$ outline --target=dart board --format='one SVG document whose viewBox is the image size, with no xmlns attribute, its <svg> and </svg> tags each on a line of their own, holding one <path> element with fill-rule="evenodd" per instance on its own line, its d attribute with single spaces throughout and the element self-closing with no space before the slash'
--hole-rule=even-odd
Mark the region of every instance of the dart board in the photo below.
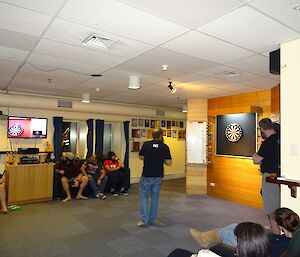
<svg viewBox="0 0 300 257">
<path fill-rule="evenodd" d="M 225 130 L 225 135 L 228 141 L 229 141 L 233 143 L 238 142 L 241 138 L 243 134 L 243 132 L 242 128 L 239 124 L 233 123 L 229 125 L 228 125 Z"/>
<path fill-rule="evenodd" d="M 9 136 L 15 137 L 20 136 L 21 136 L 24 131 L 24 130 L 21 124 L 16 124 L 18 123 L 14 124 L 10 127 L 9 126 L 8 132 Z"/>
</svg>

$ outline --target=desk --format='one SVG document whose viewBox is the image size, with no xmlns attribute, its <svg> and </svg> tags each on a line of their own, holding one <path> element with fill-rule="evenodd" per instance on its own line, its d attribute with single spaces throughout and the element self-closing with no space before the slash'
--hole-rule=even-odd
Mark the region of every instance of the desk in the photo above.
<svg viewBox="0 0 300 257">
<path fill-rule="evenodd" d="M 286 185 L 290 188 L 291 192 L 291 196 L 295 198 L 297 198 L 297 187 L 300 187 L 300 181 L 292 180 L 282 180 L 275 178 L 270 177 L 266 177 L 266 181 L 270 183 L 272 183 L 280 185 Z"/>
<path fill-rule="evenodd" d="M 8 204 L 20 204 L 47 201 L 52 199 L 53 191 L 53 183 L 54 163 L 42 163 L 38 164 L 23 164 L 17 165 L 15 164 L 6 166 L 6 180 L 7 192 Z"/>
</svg>

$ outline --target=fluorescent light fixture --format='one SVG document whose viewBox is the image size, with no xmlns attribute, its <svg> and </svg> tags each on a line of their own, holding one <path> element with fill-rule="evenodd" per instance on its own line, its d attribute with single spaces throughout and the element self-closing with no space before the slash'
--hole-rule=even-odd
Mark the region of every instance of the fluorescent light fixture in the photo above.
<svg viewBox="0 0 300 257">
<path fill-rule="evenodd" d="M 129 76 L 129 83 L 128 88 L 132 90 L 136 90 L 141 88 L 140 80 L 139 76 L 137 76 L 131 75 L 133 76 Z"/>
<path fill-rule="evenodd" d="M 182 106 L 182 111 L 183 113 L 187 113 L 187 106 L 185 105 Z"/>
<path fill-rule="evenodd" d="M 84 103 L 90 103 L 90 94 L 88 93 L 84 93 L 82 94 L 82 98 L 81 102 Z"/>
</svg>

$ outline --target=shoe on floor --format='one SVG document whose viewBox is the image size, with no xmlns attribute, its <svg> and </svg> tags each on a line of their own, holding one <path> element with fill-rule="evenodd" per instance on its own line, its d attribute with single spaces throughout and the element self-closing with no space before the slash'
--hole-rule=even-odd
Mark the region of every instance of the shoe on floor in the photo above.
<svg viewBox="0 0 300 257">
<path fill-rule="evenodd" d="M 147 227 L 148 225 L 148 224 L 142 221 L 138 221 L 137 224 L 138 227 Z"/>
<path fill-rule="evenodd" d="M 119 193 L 122 195 L 127 196 L 128 195 L 128 191 L 124 190 L 123 190 Z"/>
<path fill-rule="evenodd" d="M 114 197 L 118 196 L 118 192 L 116 191 L 112 191 L 111 193 L 113 197 Z"/>
<path fill-rule="evenodd" d="M 101 193 L 100 193 L 96 195 L 96 197 L 102 200 L 106 199 L 106 198 L 105 194 Z"/>
</svg>

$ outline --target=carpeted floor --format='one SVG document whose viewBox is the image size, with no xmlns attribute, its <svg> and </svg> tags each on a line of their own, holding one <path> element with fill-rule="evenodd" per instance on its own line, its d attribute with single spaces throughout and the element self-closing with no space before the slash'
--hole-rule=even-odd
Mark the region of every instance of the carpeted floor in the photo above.
<svg viewBox="0 0 300 257">
<path fill-rule="evenodd" d="M 182 193 L 170 191 L 172 182 L 167 182 L 161 193 L 159 213 L 159 221 L 164 224 L 158 227 L 140 228 L 135 226 L 139 216 L 139 199 L 137 185 L 132 186 L 129 196 L 109 197 L 104 201 L 96 199 L 82 200 L 76 200 L 66 203 L 56 201 L 27 205 L 23 205 L 23 210 L 10 213 L 9 215 L 0 215 L 0 256 L 7 257 L 119 257 L 164 257 L 175 248 L 180 247 L 196 252 L 200 248 L 190 236 L 188 230 L 191 226 L 203 230 L 207 230 L 234 222 L 253 221 L 266 225 L 267 221 L 262 211 L 206 196 L 186 196 Z"/>
</svg>

